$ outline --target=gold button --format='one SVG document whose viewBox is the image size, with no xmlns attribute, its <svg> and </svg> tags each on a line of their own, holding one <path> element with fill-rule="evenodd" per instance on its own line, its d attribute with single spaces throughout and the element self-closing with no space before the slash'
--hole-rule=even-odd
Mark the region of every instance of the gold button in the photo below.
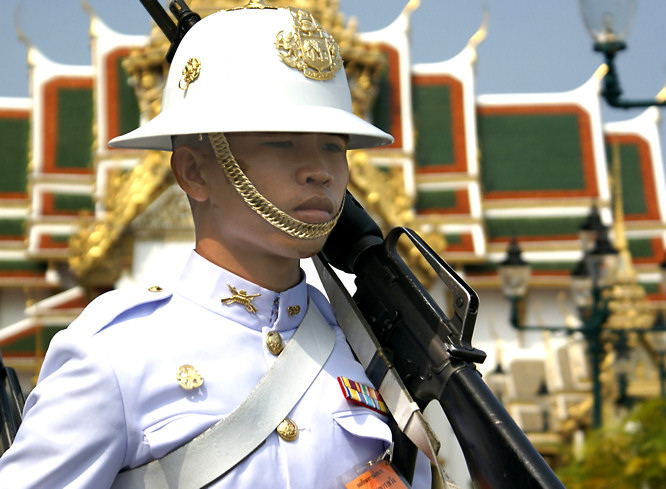
<svg viewBox="0 0 666 489">
<path fill-rule="evenodd" d="M 298 315 L 300 312 L 300 306 L 296 305 L 294 306 L 289 306 L 287 310 L 288 310 L 289 317 L 290 316 Z"/>
<path fill-rule="evenodd" d="M 151 292 L 159 292 L 163 291 L 162 287 L 158 286 L 151 286 L 148 290 Z"/>
<path fill-rule="evenodd" d="M 275 331 L 270 331 L 266 336 L 266 344 L 268 349 L 271 353 L 275 355 L 279 355 L 283 351 L 284 347 L 284 343 L 279 333 Z"/>
<path fill-rule="evenodd" d="M 289 442 L 294 441 L 298 438 L 298 428 L 294 421 L 289 418 L 285 418 L 278 426 L 276 430 L 279 436 L 284 440 Z"/>
<path fill-rule="evenodd" d="M 176 379 L 181 387 L 186 390 L 192 390 L 199 387 L 203 384 L 203 378 L 200 374 L 198 370 L 191 365 L 187 364 L 180 367 L 177 374 Z"/>
</svg>

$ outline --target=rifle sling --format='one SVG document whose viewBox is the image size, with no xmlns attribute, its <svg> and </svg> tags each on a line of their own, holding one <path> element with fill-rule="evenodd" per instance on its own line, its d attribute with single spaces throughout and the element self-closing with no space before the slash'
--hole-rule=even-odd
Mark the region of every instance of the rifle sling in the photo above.
<svg viewBox="0 0 666 489">
<path fill-rule="evenodd" d="M 417 404 L 412 398 L 397 372 L 384 353 L 372 330 L 346 289 L 329 265 L 318 256 L 312 258 L 338 322 L 352 349 L 369 376 L 382 379 L 375 385 L 380 393 L 400 430 L 429 458 L 434 469 L 433 487 L 450 488 L 458 487 L 445 472 L 436 457 L 441 444 L 439 440 L 424 417 Z"/>
</svg>

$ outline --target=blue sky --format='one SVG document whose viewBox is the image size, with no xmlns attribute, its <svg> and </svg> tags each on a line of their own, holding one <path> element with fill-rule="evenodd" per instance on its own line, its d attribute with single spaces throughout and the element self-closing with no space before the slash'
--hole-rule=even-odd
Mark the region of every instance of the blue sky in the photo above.
<svg viewBox="0 0 666 489">
<path fill-rule="evenodd" d="M 602 62 L 601 56 L 592 51 L 591 40 L 580 17 L 577 0 L 485 0 L 421 0 L 420 8 L 412 15 L 412 62 L 417 63 L 443 61 L 457 54 L 480 25 L 484 8 L 490 13 L 489 34 L 478 50 L 476 94 L 507 93 L 534 93 L 571 90 L 583 84 Z M 26 49 L 15 34 L 14 17 L 33 45 L 54 61 L 67 64 L 89 64 L 88 19 L 79 0 L 2 0 L 3 14 L 0 18 L 0 62 L 3 68 L 0 96 L 28 96 Z M 666 28 L 666 0 L 641 0 L 638 5 L 637 13 L 626 51 L 618 55 L 618 68 L 626 98 L 652 98 L 666 82 Z M 86 0 L 92 8 L 113 30 L 128 34 L 147 34 L 150 27 L 150 19 L 139 0 Z M 384 27 L 394 19 L 408 0 L 340 0 L 340 9 L 348 17 L 353 15 L 357 18 L 359 31 L 371 31 Z M 603 121 L 628 119 L 641 113 L 639 109 L 624 110 L 603 107 Z M 662 122 L 661 135 L 666 142 L 666 131 Z"/>
</svg>

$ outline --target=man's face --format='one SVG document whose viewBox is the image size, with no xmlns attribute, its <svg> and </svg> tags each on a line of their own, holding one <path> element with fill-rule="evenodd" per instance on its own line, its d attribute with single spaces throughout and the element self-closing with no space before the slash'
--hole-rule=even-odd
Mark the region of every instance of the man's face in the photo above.
<svg viewBox="0 0 666 489">
<path fill-rule="evenodd" d="M 260 193 L 282 211 L 294 218 L 309 223 L 323 223 L 331 220 L 340 208 L 348 181 L 348 169 L 346 157 L 347 137 L 338 135 L 301 133 L 226 133 L 231 151 L 240 167 Z M 211 157 L 215 164 L 206 167 L 215 184 L 210 187 L 209 211 L 206 224 L 207 236 L 238 254 L 250 254 L 254 253 L 292 258 L 301 258 L 314 255 L 323 246 L 326 236 L 315 239 L 301 239 L 290 236 L 271 225 L 249 207 L 226 179 L 216 161 Z"/>
</svg>

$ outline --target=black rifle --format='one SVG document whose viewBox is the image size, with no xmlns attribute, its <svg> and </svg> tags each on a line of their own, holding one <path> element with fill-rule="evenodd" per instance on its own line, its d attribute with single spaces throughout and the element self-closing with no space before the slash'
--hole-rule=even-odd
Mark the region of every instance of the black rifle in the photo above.
<svg viewBox="0 0 666 489">
<path fill-rule="evenodd" d="M 2 424 L 0 427 L 0 456 L 11 446 L 22 419 L 22 414 L 24 403 L 24 397 L 15 370 L 4 365 L 0 354 L 0 420 Z"/>
<path fill-rule="evenodd" d="M 347 193 L 341 218 L 327 240 L 320 256 L 334 267 L 355 275 L 356 290 L 353 299 L 372 329 L 383 350 L 383 358 L 389 357 L 412 397 L 423 408 L 431 401 L 438 400 L 450 423 L 462 450 L 475 487 L 491 489 L 551 489 L 564 487 L 547 464 L 484 382 L 474 364 L 484 361 L 486 354 L 470 346 L 478 307 L 478 296 L 414 231 L 401 227 L 391 229 L 385 240 L 379 227 L 352 196 Z M 397 247 L 398 239 L 404 236 L 408 238 L 450 290 L 453 298 L 453 315 L 449 319 L 400 256 Z M 367 372 L 374 384 L 378 386 L 382 379 L 373 372 Z"/>
<path fill-rule="evenodd" d="M 198 14 L 192 11 L 186 4 L 184 0 L 172 0 L 169 5 L 169 9 L 177 19 L 177 24 L 171 19 L 158 0 L 140 0 L 142 4 L 165 35 L 171 44 L 166 56 L 166 61 L 170 63 L 179 44 L 188 30 L 196 24 L 201 18 Z"/>
</svg>

